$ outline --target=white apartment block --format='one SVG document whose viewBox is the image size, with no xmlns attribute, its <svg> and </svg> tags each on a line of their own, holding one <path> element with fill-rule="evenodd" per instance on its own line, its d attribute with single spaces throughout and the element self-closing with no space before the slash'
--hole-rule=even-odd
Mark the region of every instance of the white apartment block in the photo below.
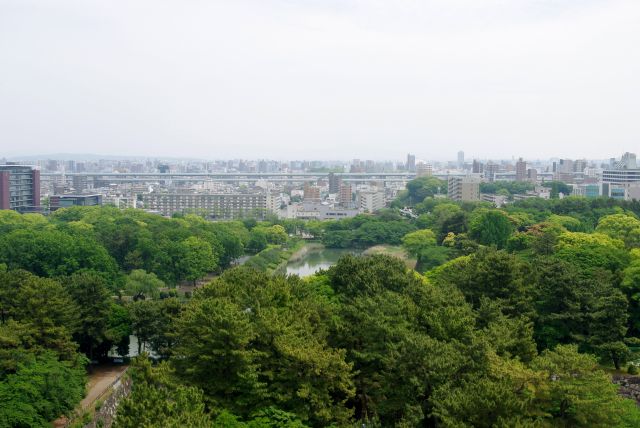
<svg viewBox="0 0 640 428">
<path fill-rule="evenodd" d="M 267 193 L 231 194 L 223 194 L 201 193 L 194 194 L 186 193 L 148 193 L 142 195 L 142 200 L 146 209 L 156 211 L 165 216 L 169 216 L 176 212 L 205 211 L 211 218 L 225 220 L 241 218 L 248 216 L 264 217 L 268 209 Z M 273 199 L 269 205 L 278 204 Z"/>
<path fill-rule="evenodd" d="M 479 187 L 480 183 L 480 178 L 475 176 L 468 176 L 464 177 L 449 177 L 448 182 L 448 197 L 453 200 L 458 201 L 480 201 L 480 195 Z"/>
<path fill-rule="evenodd" d="M 385 195 L 384 191 L 380 190 L 363 190 L 358 193 L 359 201 L 359 206 L 361 211 L 369 213 L 373 213 L 385 207 Z"/>
</svg>

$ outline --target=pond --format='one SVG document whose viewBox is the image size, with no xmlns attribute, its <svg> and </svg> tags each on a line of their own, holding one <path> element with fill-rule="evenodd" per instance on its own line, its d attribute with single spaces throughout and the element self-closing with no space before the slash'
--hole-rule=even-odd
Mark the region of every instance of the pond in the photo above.
<svg viewBox="0 0 640 428">
<path fill-rule="evenodd" d="M 302 256 L 289 261 L 286 266 L 286 274 L 295 274 L 302 277 L 311 275 L 321 269 L 327 269 L 333 265 L 342 257 L 348 254 L 352 254 L 357 255 L 362 253 L 362 250 L 354 249 L 337 249 L 320 247 L 312 249 Z"/>
</svg>

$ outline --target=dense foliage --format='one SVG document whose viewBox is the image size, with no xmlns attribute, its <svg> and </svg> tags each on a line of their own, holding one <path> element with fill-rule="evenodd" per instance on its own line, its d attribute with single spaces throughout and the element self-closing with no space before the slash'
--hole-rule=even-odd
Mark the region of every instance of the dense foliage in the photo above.
<svg viewBox="0 0 640 428">
<path fill-rule="evenodd" d="M 132 365 L 133 393 L 120 405 L 115 427 L 354 427 L 516 426 L 640 427 L 640 412 L 634 403 L 620 397 L 606 370 L 634 372 L 640 324 L 640 203 L 605 199 L 528 199 L 497 209 L 483 203 L 455 203 L 437 196 L 443 183 L 432 177 L 413 181 L 397 203 L 414 207 L 408 217 L 393 209 L 340 221 L 318 222 L 283 221 L 210 223 L 192 214 L 169 219 L 134 210 L 78 208 L 60 210 L 49 218 L 0 211 L 0 427 L 45 426 L 59 414 L 70 413 L 84 393 L 86 359 L 102 360 L 113 347 L 126 356 L 131 333 L 137 337 L 139 352 L 149 351 L 164 362 L 155 365 L 140 357 Z M 303 279 L 272 272 L 301 243 L 291 236 L 310 238 L 332 247 L 364 248 L 379 244 L 400 246 L 419 261 L 414 271 L 398 258 L 380 255 L 343 257 L 335 266 Z M 212 272 L 218 276 L 191 293 L 176 292 L 175 285 L 188 286 Z M 244 267 L 233 267 L 233 261 L 245 254 L 253 255 Z"/>
<path fill-rule="evenodd" d="M 118 414 L 120 426 L 153 426 L 153 420 L 182 418 L 194 421 L 195 426 L 221 426 L 222 421 L 243 426 L 351 426 L 356 420 L 371 426 L 520 426 L 631 427 L 640 422 L 640 411 L 631 403 L 617 395 L 616 387 L 588 351 L 609 359 L 624 335 L 625 317 L 612 315 L 619 293 L 585 287 L 585 305 L 609 305 L 594 313 L 577 307 L 565 317 L 552 316 L 562 304 L 555 289 L 541 278 L 556 275 L 555 281 L 564 281 L 564 271 L 552 259 L 536 285 L 526 282 L 536 274 L 518 257 L 493 248 L 439 267 L 427 279 L 406 268 L 400 260 L 388 256 L 344 257 L 334 267 L 307 278 L 273 276 L 243 268 L 231 269 L 199 291 L 174 321 L 176 342 L 168 362 L 155 369 L 143 365 L 134 370 L 137 388 Z M 269 414 L 285 418 L 287 425 L 279 425 L 266 417 L 260 425 L 255 416 Z M 619 336 L 604 334 L 615 330 Z M 544 296 L 540 303 L 533 297 Z"/>
<path fill-rule="evenodd" d="M 120 355 L 128 355 L 130 334 L 136 334 L 140 350 L 152 349 L 164 356 L 169 355 L 174 345 L 173 324 L 183 310 L 183 303 L 168 286 L 195 281 L 211 273 L 222 270 L 243 254 L 252 236 L 264 236 L 268 243 L 282 244 L 290 239 L 283 226 L 264 222 L 250 224 L 252 231 L 242 222 L 211 223 L 193 214 L 170 219 L 136 210 L 120 210 L 110 207 L 61 209 L 49 217 L 33 214 L 20 215 L 12 211 L 0 211 L 0 427 L 47 426 L 57 417 L 72 412 L 84 394 L 86 361 L 103 361 L 114 346 Z"/>
</svg>

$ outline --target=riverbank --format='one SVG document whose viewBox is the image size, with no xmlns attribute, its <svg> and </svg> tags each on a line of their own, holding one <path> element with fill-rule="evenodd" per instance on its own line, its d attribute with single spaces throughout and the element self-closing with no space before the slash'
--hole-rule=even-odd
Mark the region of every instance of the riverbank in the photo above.
<svg viewBox="0 0 640 428">
<path fill-rule="evenodd" d="M 294 242 L 287 246 L 279 245 L 273 245 L 253 256 L 245 262 L 245 266 L 261 271 L 270 273 L 279 272 L 285 269 L 287 263 L 293 255 L 301 251 L 305 247 L 305 242 L 301 240 Z"/>
<path fill-rule="evenodd" d="M 402 247 L 389 245 L 376 245 L 365 250 L 328 248 L 321 244 L 305 242 L 301 240 L 286 248 L 275 245 L 264 250 L 249 259 L 244 265 L 265 272 L 283 274 L 296 274 L 300 276 L 307 276 L 319 269 L 325 269 L 333 265 L 342 257 L 348 254 L 361 254 L 366 255 L 383 254 L 398 258 L 404 262 L 408 268 L 414 269 L 418 260 L 410 257 Z"/>
<path fill-rule="evenodd" d="M 302 260 L 311 252 L 315 251 L 319 251 L 325 249 L 325 246 L 319 243 L 303 243 L 304 245 L 292 254 L 287 261 L 287 263 L 297 262 Z"/>
<path fill-rule="evenodd" d="M 417 263 L 417 259 L 410 257 L 404 249 L 400 246 L 395 246 L 384 244 L 380 245 L 377 245 L 369 248 L 364 251 L 362 255 L 370 255 L 381 254 L 390 256 L 398 258 L 405 262 L 406 266 L 411 269 L 415 269 Z"/>
</svg>

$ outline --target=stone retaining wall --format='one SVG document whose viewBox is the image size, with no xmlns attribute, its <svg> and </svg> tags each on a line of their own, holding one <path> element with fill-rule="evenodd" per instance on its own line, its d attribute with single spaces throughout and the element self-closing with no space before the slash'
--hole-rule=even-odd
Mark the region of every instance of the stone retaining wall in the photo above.
<svg viewBox="0 0 640 428">
<path fill-rule="evenodd" d="M 110 428 L 116 415 L 117 408 L 122 399 L 126 398 L 131 391 L 131 379 L 127 376 L 122 376 L 110 389 L 111 393 L 107 395 L 100 409 L 96 411 L 93 421 L 83 427 L 85 428 Z"/>
</svg>

